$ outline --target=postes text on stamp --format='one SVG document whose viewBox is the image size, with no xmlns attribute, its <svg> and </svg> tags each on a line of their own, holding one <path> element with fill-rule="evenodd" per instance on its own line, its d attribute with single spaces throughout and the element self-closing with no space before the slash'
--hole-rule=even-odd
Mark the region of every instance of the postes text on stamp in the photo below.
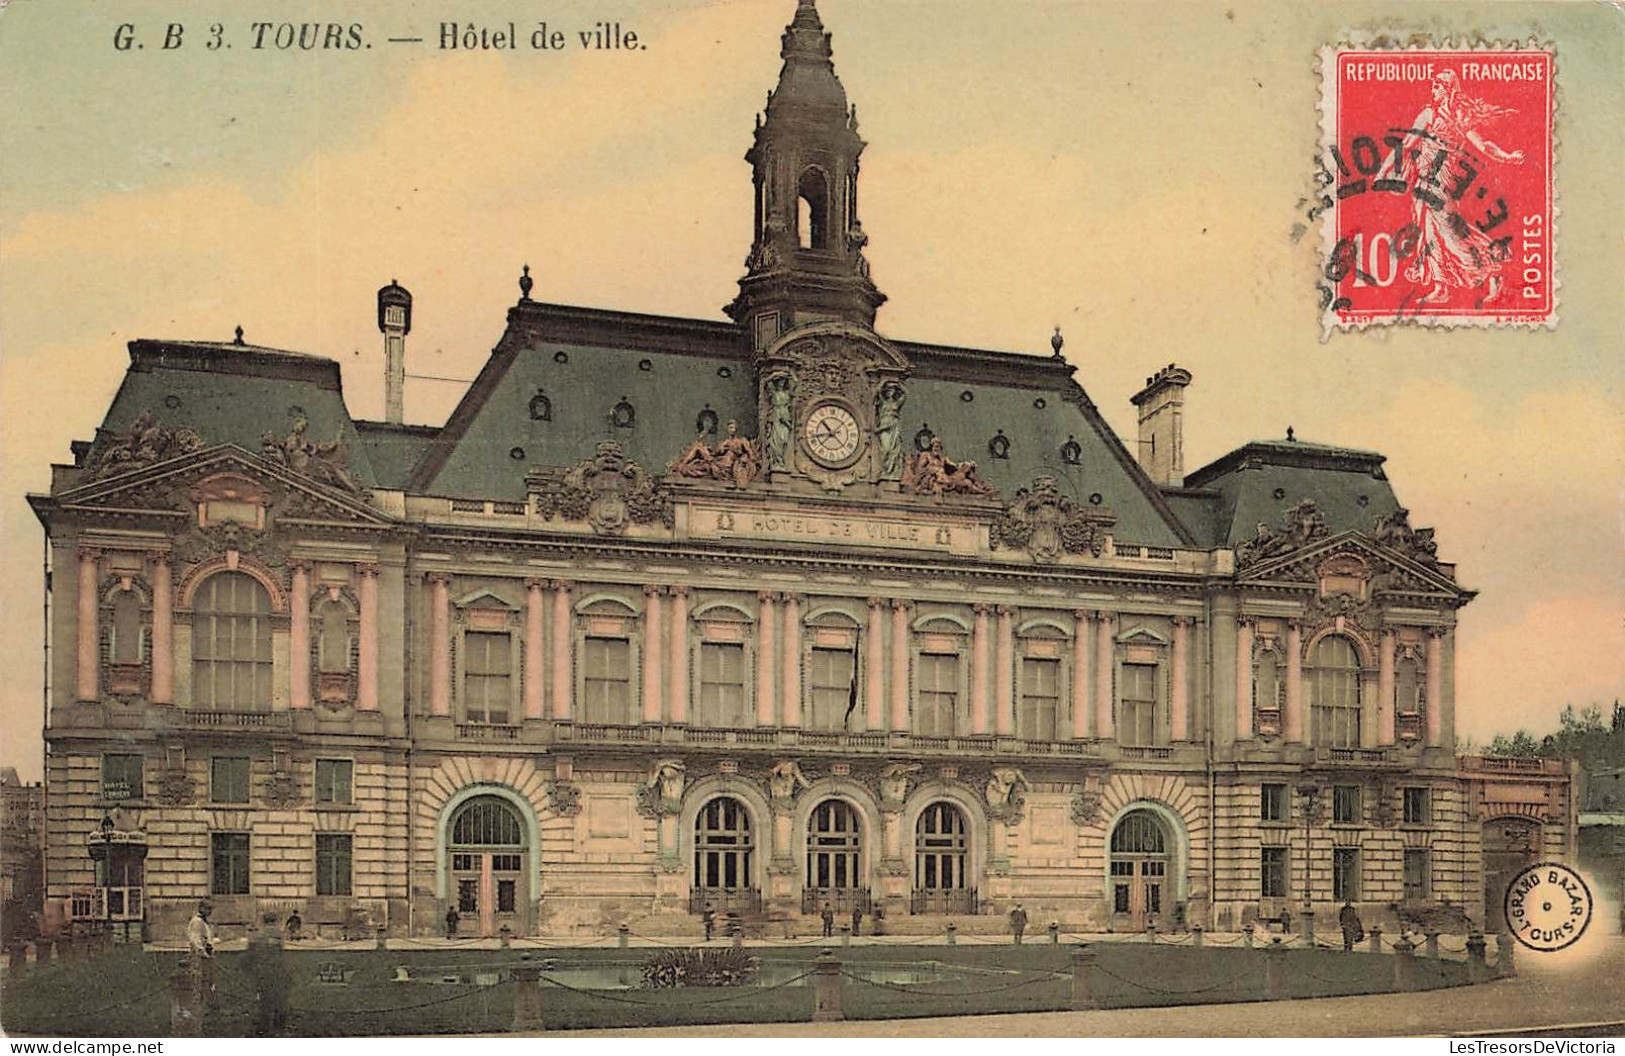
<svg viewBox="0 0 1625 1056">
<path fill-rule="evenodd" d="M 1553 326 L 1556 321 L 1553 161 L 1554 53 L 1542 48 L 1380 49 L 1337 47 L 1322 50 L 1322 296 L 1326 327 L 1348 328 L 1405 321 L 1444 326 Z"/>
</svg>

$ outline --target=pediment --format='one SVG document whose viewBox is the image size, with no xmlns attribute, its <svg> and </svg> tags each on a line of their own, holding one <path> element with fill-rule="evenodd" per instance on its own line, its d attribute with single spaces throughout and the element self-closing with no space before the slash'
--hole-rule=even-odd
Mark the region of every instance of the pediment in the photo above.
<svg viewBox="0 0 1625 1056">
<path fill-rule="evenodd" d="M 359 494 L 317 482 L 295 471 L 230 444 L 188 453 L 77 487 L 57 495 L 58 506 L 83 514 L 181 513 L 201 523 L 206 523 L 211 502 L 220 519 L 263 529 L 264 519 L 254 525 L 252 508 L 257 508 L 277 519 L 333 523 L 351 526 L 387 526 L 395 522 L 367 504 Z"/>
<path fill-rule="evenodd" d="M 812 367 L 826 361 L 840 361 L 865 370 L 880 373 L 907 374 L 911 364 L 902 353 L 873 330 L 845 322 L 832 321 L 811 324 L 793 329 L 779 336 L 760 356 L 762 363 L 775 362 Z"/>
<path fill-rule="evenodd" d="M 1363 591 L 1346 589 L 1345 583 L 1364 582 L 1363 592 L 1412 592 L 1443 595 L 1464 600 L 1474 596 L 1437 570 L 1426 566 L 1387 547 L 1380 546 L 1362 533 L 1351 530 L 1314 542 L 1290 552 L 1265 559 L 1238 571 L 1238 580 L 1242 583 L 1308 585 L 1322 584 L 1322 593 L 1342 593 L 1359 594 Z M 1330 590 L 1323 586 L 1327 581 L 1334 585 Z"/>
<path fill-rule="evenodd" d="M 493 610 L 505 612 L 514 612 L 519 610 L 513 605 L 489 590 L 481 589 L 454 600 L 453 605 L 460 609 L 469 610 Z"/>
</svg>

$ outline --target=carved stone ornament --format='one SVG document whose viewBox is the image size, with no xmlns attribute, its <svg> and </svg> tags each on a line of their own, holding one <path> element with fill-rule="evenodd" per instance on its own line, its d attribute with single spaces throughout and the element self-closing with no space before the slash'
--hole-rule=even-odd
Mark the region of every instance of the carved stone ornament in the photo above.
<svg viewBox="0 0 1625 1056">
<path fill-rule="evenodd" d="M 287 809 L 299 804 L 303 798 L 298 780 L 293 774 L 287 771 L 275 771 L 264 782 L 262 798 L 268 806 L 279 809 Z"/>
<path fill-rule="evenodd" d="M 182 770 L 168 770 L 162 774 L 157 783 L 154 798 L 164 806 L 175 807 L 186 806 L 193 803 L 196 793 L 196 781 Z"/>
<path fill-rule="evenodd" d="M 1022 818 L 1025 801 L 1023 792 L 1031 787 L 1022 769 L 1013 767 L 995 767 L 991 772 L 985 790 L 990 816 L 1014 824 Z"/>
<path fill-rule="evenodd" d="M 788 876 L 797 874 L 797 867 L 794 858 L 787 857 L 774 857 L 770 859 L 766 867 L 769 875 L 778 876 Z"/>
<path fill-rule="evenodd" d="M 1380 614 L 1375 604 L 1369 600 L 1363 600 L 1345 592 L 1319 596 L 1310 602 L 1306 610 L 1306 620 L 1312 627 L 1317 628 L 1335 622 L 1339 617 L 1368 631 L 1375 631 L 1380 621 Z"/>
<path fill-rule="evenodd" d="M 679 812 L 686 779 L 686 764 L 680 759 L 669 758 L 657 760 L 652 764 L 649 775 L 639 792 L 638 799 L 638 810 L 648 816 L 672 815 Z"/>
<path fill-rule="evenodd" d="M 1070 818 L 1076 824 L 1082 826 L 1094 824 L 1099 820 L 1102 797 L 1098 788 L 1087 785 L 1078 790 L 1072 798 L 1070 805 Z"/>
<path fill-rule="evenodd" d="M 1260 521 L 1255 539 L 1238 544 L 1235 548 L 1237 569 L 1241 569 L 1294 552 L 1329 536 L 1329 528 L 1314 499 L 1303 499 L 1286 512 L 1278 531 Z"/>
<path fill-rule="evenodd" d="M 532 493 L 537 494 L 539 512 L 549 518 L 557 517 L 567 521 L 585 520 L 600 534 L 612 535 L 622 533 L 629 524 L 661 523 L 667 527 L 674 525 L 674 509 L 669 499 L 662 495 L 658 485 L 638 464 L 627 459 L 620 444 L 615 441 L 602 441 L 597 446 L 596 454 L 568 471 L 541 469 L 532 472 L 527 481 Z"/>
<path fill-rule="evenodd" d="M 579 786 L 567 780 L 553 780 L 546 783 L 546 790 L 550 804 L 555 813 L 563 817 L 575 817 L 581 810 L 580 798 L 581 794 Z"/>
<path fill-rule="evenodd" d="M 86 476 L 86 482 L 104 479 L 143 469 L 162 461 L 202 450 L 203 444 L 197 433 L 188 428 L 166 429 L 156 425 L 151 412 L 143 412 L 130 425 L 124 434 L 105 438 L 91 458 Z"/>
<path fill-rule="evenodd" d="M 975 461 L 955 461 L 944 456 L 942 438 L 933 436 L 925 449 L 908 460 L 903 471 L 901 486 L 904 493 L 933 497 L 954 496 L 992 497 L 998 495 L 997 488 L 980 479 Z"/>
<path fill-rule="evenodd" d="M 791 760 L 784 760 L 775 765 L 769 773 L 768 784 L 774 806 L 788 808 L 798 789 L 806 789 L 811 783 L 797 761 Z"/>
<path fill-rule="evenodd" d="M 880 771 L 878 784 L 881 794 L 882 805 L 889 807 L 900 807 L 907 797 L 911 776 L 919 773 L 924 769 L 921 763 L 897 763 L 886 764 Z"/>
<path fill-rule="evenodd" d="M 261 433 L 261 455 L 267 460 L 285 467 L 320 484 L 348 492 L 359 493 L 363 490 L 349 474 L 349 449 L 340 435 L 330 442 L 313 441 L 308 435 L 308 419 L 296 418 L 286 436 L 279 438 L 271 431 Z"/>
<path fill-rule="evenodd" d="M 1395 808 L 1395 789 L 1391 782 L 1384 781 L 1377 787 L 1373 812 L 1373 822 L 1375 826 L 1386 829 L 1394 828 L 1399 823 L 1399 815 Z"/>
<path fill-rule="evenodd" d="M 729 420 L 722 437 L 714 448 L 706 445 L 703 433 L 675 460 L 668 465 L 667 476 L 683 479 L 714 480 L 740 488 L 745 487 L 760 475 L 763 463 L 763 455 L 759 441 L 740 436 L 737 420 Z"/>
<path fill-rule="evenodd" d="M 173 550 L 175 560 L 182 564 L 195 564 L 231 550 L 250 555 L 269 567 L 282 568 L 288 564 L 288 550 L 278 543 L 273 533 L 256 529 L 234 522 L 222 523 L 195 527 L 174 541 Z"/>
<path fill-rule="evenodd" d="M 1375 520 L 1371 538 L 1379 545 L 1392 550 L 1411 560 L 1430 568 L 1436 568 L 1438 564 L 1437 549 L 1433 528 L 1412 529 L 1409 520 L 1409 511 L 1401 507 L 1388 517 Z"/>
<path fill-rule="evenodd" d="M 1053 562 L 1065 554 L 1090 554 L 1097 557 L 1104 551 L 1107 530 L 1116 522 L 1113 515 L 1080 506 L 1059 491 L 1052 476 L 1039 476 L 1030 491 L 1022 488 L 991 526 L 992 549 L 1027 550 L 1037 562 Z"/>
</svg>

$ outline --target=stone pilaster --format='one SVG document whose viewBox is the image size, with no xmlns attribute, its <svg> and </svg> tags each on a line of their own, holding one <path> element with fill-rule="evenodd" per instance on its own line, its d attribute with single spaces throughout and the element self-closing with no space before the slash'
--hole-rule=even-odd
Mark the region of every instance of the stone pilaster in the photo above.
<svg viewBox="0 0 1625 1056">
<path fill-rule="evenodd" d="M 973 606 L 974 616 L 971 657 L 970 712 L 972 734 L 984 735 L 990 732 L 988 704 L 988 675 L 989 651 L 988 616 L 993 607 L 986 603 L 977 603 Z"/>
<path fill-rule="evenodd" d="M 656 585 L 645 585 L 643 589 L 646 598 L 642 647 L 643 669 L 641 686 L 642 694 L 642 721 L 648 724 L 659 724 L 662 720 L 663 647 L 664 609 L 663 602 L 664 588 Z"/>
<path fill-rule="evenodd" d="M 451 680 L 451 652 L 449 602 L 449 574 L 431 573 L 428 577 L 430 589 L 429 664 L 429 714 L 437 716 L 450 715 Z"/>
<path fill-rule="evenodd" d="M 174 702 L 173 588 L 171 556 L 166 551 L 152 554 L 152 589 L 151 663 L 152 673 L 150 700 L 157 704 L 170 704 Z"/>
<path fill-rule="evenodd" d="M 1173 621 L 1174 629 L 1170 676 L 1171 680 L 1170 697 L 1170 739 L 1176 743 L 1190 739 L 1189 728 L 1188 659 L 1191 620 L 1187 617 L 1176 617 Z"/>
<path fill-rule="evenodd" d="M 1236 739 L 1241 740 L 1253 737 L 1253 670 L 1254 624 L 1250 618 L 1238 617 L 1236 653 L 1235 708 Z"/>
<path fill-rule="evenodd" d="M 893 599 L 892 604 L 890 726 L 893 731 L 905 731 L 909 729 L 909 615 L 911 607 L 908 601 L 901 599 Z"/>
<path fill-rule="evenodd" d="M 1014 697 L 1014 676 L 1013 609 L 1008 606 L 997 606 L 997 633 L 994 672 L 994 702 L 996 710 L 995 729 L 1000 736 L 1013 736 L 1015 732 Z"/>
<path fill-rule="evenodd" d="M 296 561 L 291 564 L 291 579 L 289 637 L 290 665 L 289 669 L 290 705 L 294 710 L 308 709 L 312 706 L 310 646 L 310 562 Z"/>
<path fill-rule="evenodd" d="M 670 658 L 667 701 L 668 721 L 679 725 L 688 723 L 689 691 L 689 622 L 690 588 L 683 586 L 671 587 L 672 609 L 670 620 Z"/>
<path fill-rule="evenodd" d="M 786 727 L 799 728 L 802 720 L 801 655 L 801 595 L 787 592 L 783 596 L 785 609 L 784 613 L 782 671 L 783 700 L 779 722 Z"/>
<path fill-rule="evenodd" d="M 1283 735 L 1286 742 L 1301 743 L 1305 742 L 1305 705 L 1303 697 L 1301 625 L 1295 620 L 1289 622 L 1286 637 L 1287 664 L 1285 714 L 1283 718 Z"/>
<path fill-rule="evenodd" d="M 774 701 L 776 693 L 775 678 L 775 663 L 777 647 L 777 614 L 778 594 L 770 591 L 758 592 L 758 618 L 756 660 L 756 724 L 761 727 L 773 726 L 776 719 Z"/>
<path fill-rule="evenodd" d="M 526 591 L 526 618 L 524 642 L 524 676 L 523 689 L 524 717 L 528 720 L 539 720 L 545 718 L 545 617 L 546 601 L 544 597 L 547 581 L 540 578 L 530 578 L 525 581 Z"/>
<path fill-rule="evenodd" d="M 864 646 L 865 682 L 865 727 L 871 731 L 881 731 L 887 728 L 885 705 L 884 650 L 885 637 L 884 618 L 885 599 L 872 597 L 867 599 L 868 615 Z"/>
<path fill-rule="evenodd" d="M 358 600 L 360 608 L 358 626 L 359 639 L 357 653 L 357 687 L 356 706 L 358 711 L 377 711 L 379 707 L 379 647 L 378 590 L 379 566 L 372 564 L 363 564 L 358 568 L 359 576 Z"/>
<path fill-rule="evenodd" d="M 99 683 L 100 649 L 98 619 L 98 574 L 101 550 L 83 547 L 78 550 L 77 619 L 76 696 L 80 702 L 97 702 L 100 697 Z"/>
<path fill-rule="evenodd" d="M 1091 627 L 1091 613 L 1084 610 L 1076 610 L 1073 615 L 1075 621 L 1072 645 L 1071 678 L 1070 682 L 1071 698 L 1072 738 L 1081 740 L 1089 738 L 1089 681 L 1087 676 Z"/>
<path fill-rule="evenodd" d="M 571 660 L 572 615 L 571 610 L 571 596 L 573 585 L 567 580 L 554 580 L 551 584 L 553 595 L 553 605 L 551 631 L 551 698 L 552 719 L 557 722 L 569 722 L 573 716 L 573 674 Z"/>
<path fill-rule="evenodd" d="M 1115 651 L 1115 617 L 1112 613 L 1098 612 L 1095 621 L 1095 736 L 1101 739 L 1110 739 L 1114 736 L 1113 721 L 1113 682 Z"/>
</svg>

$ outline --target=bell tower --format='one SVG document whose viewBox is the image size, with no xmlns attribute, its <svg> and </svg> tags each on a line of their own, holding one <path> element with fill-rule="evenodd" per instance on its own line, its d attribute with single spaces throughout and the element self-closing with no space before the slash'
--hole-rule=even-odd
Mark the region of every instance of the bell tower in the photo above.
<svg viewBox="0 0 1625 1056">
<path fill-rule="evenodd" d="M 754 350 L 761 353 L 782 333 L 809 323 L 844 322 L 872 329 L 877 309 L 887 299 L 872 283 L 862 251 L 867 240 L 858 217 L 859 158 L 865 144 L 858 134 L 855 107 L 850 108 L 833 66 L 830 35 L 825 32 L 813 0 L 801 0 L 782 38 L 782 68 L 777 88 L 769 93 L 765 113 L 757 118 L 753 145 L 745 157 L 754 170 L 754 239 L 737 297 L 725 311 L 747 329 Z"/>
</svg>

